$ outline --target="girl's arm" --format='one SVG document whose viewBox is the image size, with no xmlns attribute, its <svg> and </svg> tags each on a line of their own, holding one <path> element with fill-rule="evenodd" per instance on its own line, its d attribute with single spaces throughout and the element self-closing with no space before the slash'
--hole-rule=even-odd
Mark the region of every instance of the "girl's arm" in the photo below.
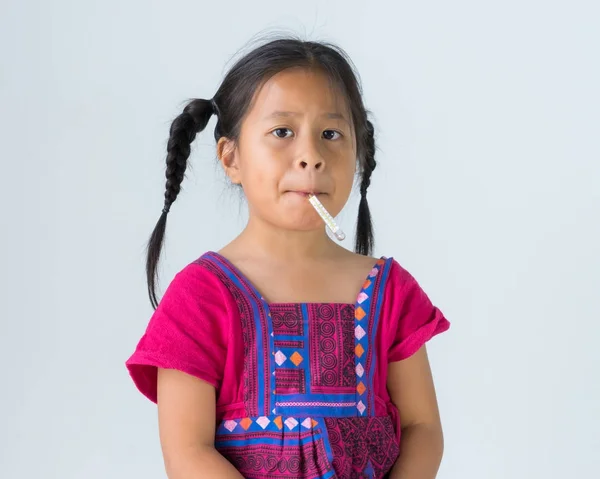
<svg viewBox="0 0 600 479">
<path fill-rule="evenodd" d="M 400 455 L 390 475 L 390 479 L 434 479 L 437 475 L 443 452 L 443 435 L 434 385 L 425 345 L 419 351 L 407 359 L 389 364 L 387 386 L 392 400 L 399 410 L 402 434 L 400 448 Z"/>
<path fill-rule="evenodd" d="M 216 394 L 213 386 L 197 378 L 177 370 L 158 369 L 158 389 L 157 396 L 160 438 L 167 475 L 169 479 L 243 479 L 243 477 L 214 447 L 216 420 Z"/>
</svg>

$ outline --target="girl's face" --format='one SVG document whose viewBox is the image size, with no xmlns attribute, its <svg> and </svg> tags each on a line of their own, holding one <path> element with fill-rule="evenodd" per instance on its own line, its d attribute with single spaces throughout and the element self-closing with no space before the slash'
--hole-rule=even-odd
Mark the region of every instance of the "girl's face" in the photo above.
<svg viewBox="0 0 600 479">
<path fill-rule="evenodd" d="M 234 183 L 241 184 L 248 202 L 251 215 L 278 227 L 293 230 L 306 231 L 323 227 L 323 223 L 309 202 L 306 194 L 315 192 L 327 210 L 334 216 L 340 212 L 350 195 L 356 169 L 356 142 L 350 114 L 343 98 L 334 88 L 327 77 L 321 72 L 297 68 L 283 71 L 271 78 L 256 93 L 249 111 L 242 124 L 239 140 L 235 147 L 227 138 L 219 140 L 218 153 L 227 174 Z"/>
</svg>

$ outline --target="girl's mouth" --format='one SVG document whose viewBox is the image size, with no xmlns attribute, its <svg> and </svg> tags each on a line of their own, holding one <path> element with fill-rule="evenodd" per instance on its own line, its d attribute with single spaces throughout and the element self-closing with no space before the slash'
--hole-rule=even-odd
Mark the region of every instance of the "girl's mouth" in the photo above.
<svg viewBox="0 0 600 479">
<path fill-rule="evenodd" d="M 326 195 L 326 193 L 321 192 L 317 191 L 299 190 L 290 190 L 289 193 L 293 193 L 298 194 L 305 197 L 309 197 L 310 195 L 319 196 Z"/>
</svg>

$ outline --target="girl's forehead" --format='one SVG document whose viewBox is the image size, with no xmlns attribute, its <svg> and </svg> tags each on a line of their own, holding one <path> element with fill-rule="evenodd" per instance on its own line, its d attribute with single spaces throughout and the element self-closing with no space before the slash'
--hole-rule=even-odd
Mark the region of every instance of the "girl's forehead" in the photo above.
<svg viewBox="0 0 600 479">
<path fill-rule="evenodd" d="M 263 85 L 258 88 L 251 108 L 256 114 L 264 116 L 279 111 L 296 112 L 300 113 L 318 110 L 329 113 L 336 113 L 344 116 L 348 120 L 348 108 L 347 101 L 337 85 L 324 73 L 318 70 L 302 68 L 295 68 L 282 71 L 269 78 Z"/>
</svg>

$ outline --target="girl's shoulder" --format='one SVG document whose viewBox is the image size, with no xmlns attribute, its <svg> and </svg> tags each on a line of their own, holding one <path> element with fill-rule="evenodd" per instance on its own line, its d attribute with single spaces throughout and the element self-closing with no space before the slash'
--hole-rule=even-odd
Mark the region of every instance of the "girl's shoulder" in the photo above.
<svg viewBox="0 0 600 479">
<path fill-rule="evenodd" d="M 211 283 L 215 285 L 220 283 L 219 278 L 221 270 L 226 269 L 224 266 L 231 266 L 226 258 L 218 252 L 209 250 L 202 253 L 194 259 L 188 262 L 176 272 L 173 281 L 177 280 L 179 282 L 184 283 L 187 281 L 198 284 Z"/>
<path fill-rule="evenodd" d="M 385 261 L 389 263 L 389 267 L 388 280 L 389 288 L 393 290 L 393 294 L 397 300 L 405 300 L 407 296 L 415 296 L 428 299 L 426 294 L 417 278 L 412 273 L 403 263 L 391 256 L 389 257 L 385 257 Z"/>
<path fill-rule="evenodd" d="M 184 266 L 177 270 L 167 287 L 161 300 L 162 306 L 168 305 L 172 307 L 185 304 L 192 303 L 200 304 L 205 306 L 209 304 L 213 307 L 219 304 L 218 299 L 228 295 L 227 293 L 221 272 L 218 267 L 211 251 L 207 251 L 194 259 L 187 262 Z"/>
<path fill-rule="evenodd" d="M 383 256 L 368 256 L 350 252 L 350 254 L 347 259 L 348 264 L 352 264 L 358 269 L 368 271 L 372 270 L 375 268 L 378 270 L 383 269 L 387 274 L 387 278 L 395 283 L 402 285 L 406 285 L 416 281 L 410 272 L 393 256 L 381 255 Z"/>
<path fill-rule="evenodd" d="M 167 290 L 175 288 L 192 289 L 199 287 L 204 288 L 213 284 L 217 284 L 214 272 L 210 269 L 206 260 L 210 252 L 205 252 L 194 259 L 187 262 L 184 266 L 177 270 Z"/>
</svg>

